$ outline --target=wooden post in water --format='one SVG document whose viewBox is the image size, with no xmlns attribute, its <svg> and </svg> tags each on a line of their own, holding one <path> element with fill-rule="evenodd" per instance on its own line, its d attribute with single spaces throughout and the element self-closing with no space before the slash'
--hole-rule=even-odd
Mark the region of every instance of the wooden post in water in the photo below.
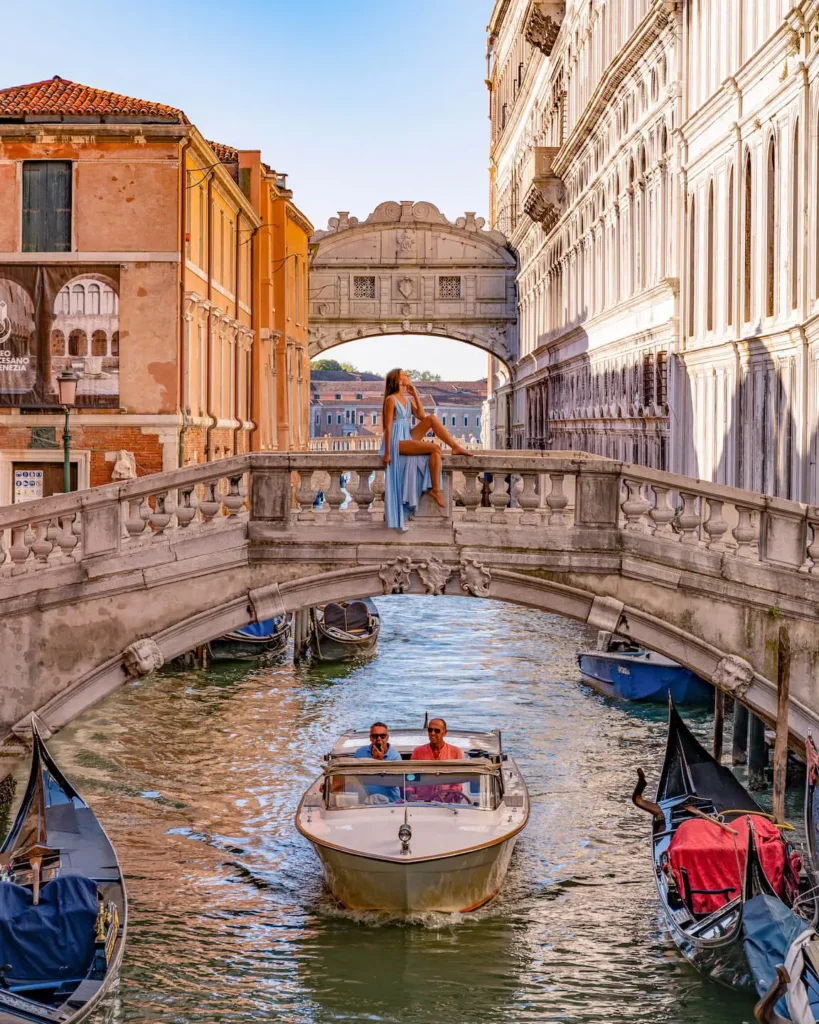
<svg viewBox="0 0 819 1024">
<path fill-rule="evenodd" d="M 748 738 L 748 709 L 736 699 L 734 703 L 734 718 L 732 748 L 732 765 L 743 765 L 747 763 Z"/>
<path fill-rule="evenodd" d="M 725 707 L 725 694 L 721 689 L 715 688 L 714 693 L 715 697 L 714 704 L 714 727 L 713 754 L 714 758 L 717 762 L 721 762 L 723 750 Z"/>
<path fill-rule="evenodd" d="M 789 635 L 786 626 L 780 626 L 778 642 L 777 688 L 778 696 L 774 759 L 772 810 L 775 823 L 781 824 L 785 823 L 785 805 L 789 726 L 789 689 L 791 657 Z"/>
<path fill-rule="evenodd" d="M 293 632 L 293 639 L 294 643 L 293 654 L 295 664 L 299 664 L 303 659 L 305 646 L 309 636 L 310 622 L 310 607 L 299 609 L 294 613 Z"/>
<path fill-rule="evenodd" d="M 748 789 L 754 791 L 764 790 L 766 786 L 765 771 L 767 757 L 766 752 L 764 734 L 764 723 L 754 713 L 750 713 L 748 751 Z"/>
</svg>

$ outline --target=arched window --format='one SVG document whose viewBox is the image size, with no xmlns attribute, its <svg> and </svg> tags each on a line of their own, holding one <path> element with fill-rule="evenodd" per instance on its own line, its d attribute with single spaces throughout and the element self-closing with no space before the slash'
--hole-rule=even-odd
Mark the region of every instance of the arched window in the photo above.
<svg viewBox="0 0 819 1024">
<path fill-rule="evenodd" d="M 64 287 L 59 293 L 57 299 L 55 312 L 59 315 L 62 314 L 66 315 L 70 313 L 70 303 L 71 299 L 70 295 L 70 291 L 68 287 Z"/>
<path fill-rule="evenodd" d="M 85 315 L 85 288 L 80 284 L 75 284 L 72 289 L 72 305 L 71 312 L 74 314 Z"/>
<path fill-rule="evenodd" d="M 797 120 L 794 133 L 792 169 L 791 248 L 791 309 L 796 309 L 798 305 L 799 279 L 799 208 L 800 204 L 799 145 L 799 124 Z"/>
<path fill-rule="evenodd" d="M 106 331 L 98 330 L 93 332 L 92 338 L 91 353 L 94 356 L 107 356 L 107 336 L 105 332 Z"/>
<path fill-rule="evenodd" d="M 65 338 L 64 333 L 60 330 L 53 330 L 51 334 L 51 352 L 52 356 L 65 356 Z"/>
<path fill-rule="evenodd" d="M 729 173 L 728 206 L 727 259 L 727 325 L 732 327 L 734 320 L 733 316 L 735 291 L 734 270 L 734 256 L 735 238 L 734 221 L 735 217 L 734 204 L 735 200 L 734 185 L 734 171 L 733 166 Z"/>
<path fill-rule="evenodd" d="M 695 284 L 696 262 L 695 256 L 696 246 L 696 218 L 695 201 L 692 195 L 689 219 L 689 241 L 688 264 L 688 334 L 692 337 L 695 333 L 696 319 L 695 306 Z"/>
<path fill-rule="evenodd" d="M 776 159 L 775 142 L 772 137 L 768 146 L 767 166 L 766 229 L 765 239 L 766 245 L 766 315 L 771 318 L 775 313 L 775 302 L 776 238 L 775 234 L 776 226 Z"/>
<path fill-rule="evenodd" d="M 75 329 L 69 334 L 68 351 L 69 356 L 84 356 L 88 354 L 88 345 L 86 332 L 80 329 Z"/>
<path fill-rule="evenodd" d="M 87 292 L 88 304 L 88 313 L 91 315 L 99 315 L 101 311 L 101 296 L 100 285 L 93 283 L 89 285 Z"/>
<path fill-rule="evenodd" d="M 745 175 L 744 202 L 744 238 L 743 242 L 744 274 L 744 283 L 743 287 L 744 299 L 744 322 L 750 322 L 752 318 L 752 232 L 753 214 L 752 191 L 752 166 L 750 152 L 746 157 Z"/>
<path fill-rule="evenodd" d="M 714 280 L 715 270 L 714 247 L 715 242 L 714 221 L 715 214 L 714 207 L 714 186 L 712 181 L 709 187 L 707 233 L 707 290 L 706 327 L 707 331 L 714 331 L 715 282 Z"/>
</svg>

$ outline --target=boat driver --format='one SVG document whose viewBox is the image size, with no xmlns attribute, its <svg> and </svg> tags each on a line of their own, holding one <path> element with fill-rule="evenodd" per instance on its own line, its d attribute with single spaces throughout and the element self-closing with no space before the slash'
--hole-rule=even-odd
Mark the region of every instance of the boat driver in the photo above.
<svg viewBox="0 0 819 1024">
<path fill-rule="evenodd" d="M 464 757 L 462 749 L 445 741 L 447 726 L 443 718 L 434 718 L 428 722 L 427 730 L 429 742 L 414 749 L 410 760 L 458 760 Z M 407 788 L 407 799 L 422 802 L 443 802 L 447 803 L 470 802 L 461 784 L 422 784 Z"/>
<path fill-rule="evenodd" d="M 381 722 L 374 722 L 370 728 L 370 743 L 357 749 L 353 756 L 357 758 L 364 758 L 385 761 L 402 761 L 401 754 L 389 744 L 389 730 L 387 725 Z M 400 799 L 401 791 L 399 786 L 388 786 L 366 785 L 365 788 L 368 794 L 368 802 L 377 803 L 388 802 L 394 802 Z M 369 800 L 370 797 L 381 797 L 386 799 Z"/>
</svg>

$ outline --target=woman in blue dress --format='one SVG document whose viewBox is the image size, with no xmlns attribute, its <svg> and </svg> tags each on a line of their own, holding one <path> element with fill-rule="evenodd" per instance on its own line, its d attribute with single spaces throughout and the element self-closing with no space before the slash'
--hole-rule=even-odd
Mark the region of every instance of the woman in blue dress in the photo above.
<svg viewBox="0 0 819 1024">
<path fill-rule="evenodd" d="M 429 491 L 432 498 L 440 507 L 444 507 L 441 472 L 442 456 L 440 445 L 423 439 L 430 430 L 453 450 L 454 454 L 473 455 L 456 442 L 436 416 L 426 414 L 417 391 L 406 373 L 400 369 L 393 369 L 386 377 L 382 420 L 384 427 L 381 455 L 385 468 L 385 521 L 387 526 L 406 531 L 405 520 L 414 514 L 423 493 Z M 410 426 L 413 415 L 417 421 L 415 427 Z"/>
</svg>

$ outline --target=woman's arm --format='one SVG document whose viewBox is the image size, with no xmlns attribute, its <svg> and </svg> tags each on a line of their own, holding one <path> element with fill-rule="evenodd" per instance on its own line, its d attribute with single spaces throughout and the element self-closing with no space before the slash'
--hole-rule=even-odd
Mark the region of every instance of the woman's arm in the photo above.
<svg viewBox="0 0 819 1024">
<path fill-rule="evenodd" d="M 417 390 L 414 385 L 410 384 L 408 386 L 408 390 L 413 412 L 416 417 L 419 421 L 424 418 L 426 414 Z"/>
<path fill-rule="evenodd" d="M 385 400 L 384 413 L 383 435 L 384 437 L 384 453 L 382 461 L 385 467 L 391 462 L 391 433 L 394 416 L 394 400 L 391 395 Z"/>
</svg>

